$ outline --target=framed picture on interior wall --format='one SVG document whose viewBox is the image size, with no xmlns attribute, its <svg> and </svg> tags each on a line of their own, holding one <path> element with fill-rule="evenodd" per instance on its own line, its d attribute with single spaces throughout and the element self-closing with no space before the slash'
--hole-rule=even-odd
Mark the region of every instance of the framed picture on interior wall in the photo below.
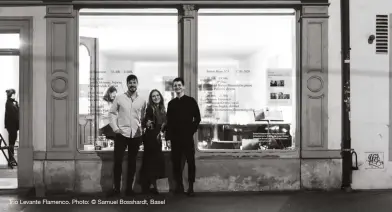
<svg viewBox="0 0 392 212">
<path fill-rule="evenodd" d="M 165 92 L 169 91 L 173 91 L 173 80 L 176 78 L 172 76 L 164 76 L 163 79 L 164 84 L 164 88 Z"/>
<path fill-rule="evenodd" d="M 293 93 L 292 74 L 293 70 L 289 69 L 271 69 L 267 70 L 267 79 L 269 83 L 267 83 L 267 89 L 268 93 L 267 98 L 268 106 L 291 106 L 292 104 L 292 91 Z"/>
<path fill-rule="evenodd" d="M 175 94 L 172 85 L 173 87 L 173 80 L 177 77 L 173 76 L 164 76 L 162 82 L 163 80 L 163 86 L 164 90 L 162 94 L 163 95 L 166 108 L 167 108 L 168 102 L 174 98 L 175 98 Z"/>
</svg>

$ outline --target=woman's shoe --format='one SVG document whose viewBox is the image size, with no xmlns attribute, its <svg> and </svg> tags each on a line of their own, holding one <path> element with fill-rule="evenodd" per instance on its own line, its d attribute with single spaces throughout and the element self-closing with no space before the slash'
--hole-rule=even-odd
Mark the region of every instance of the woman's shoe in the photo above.
<svg viewBox="0 0 392 212">
<path fill-rule="evenodd" d="M 12 169 L 13 169 L 13 167 L 17 166 L 17 165 L 16 161 L 11 161 L 8 163 L 8 167 Z"/>
<path fill-rule="evenodd" d="M 157 189 L 158 188 L 151 188 L 150 191 L 150 193 L 157 195 L 159 195 L 159 193 Z"/>
</svg>

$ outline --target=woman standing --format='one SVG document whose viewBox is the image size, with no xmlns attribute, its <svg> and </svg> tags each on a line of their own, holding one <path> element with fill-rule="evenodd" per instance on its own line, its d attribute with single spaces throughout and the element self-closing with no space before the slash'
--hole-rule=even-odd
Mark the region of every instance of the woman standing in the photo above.
<svg viewBox="0 0 392 212">
<path fill-rule="evenodd" d="M 166 114 L 163 97 L 161 93 L 155 89 L 150 92 L 150 93 L 144 121 L 143 125 L 146 129 L 143 139 L 144 148 L 142 164 L 140 176 L 141 183 L 143 191 L 144 192 L 150 191 L 151 193 L 158 194 L 157 186 L 156 182 L 158 179 L 165 178 L 165 162 L 162 150 L 162 144 L 161 135 L 165 130 Z M 153 188 L 149 189 L 152 184 Z"/>
<path fill-rule="evenodd" d="M 115 136 L 115 134 L 113 130 L 109 124 L 110 122 L 109 115 L 109 111 L 112 105 L 117 93 L 117 89 L 113 86 L 110 86 L 106 92 L 103 98 L 103 103 L 101 106 L 101 111 L 99 126 L 99 132 L 100 136 L 105 135 L 106 139 L 114 140 Z"/>
<path fill-rule="evenodd" d="M 8 89 L 10 90 L 6 90 L 7 95 L 7 99 L 5 107 L 6 107 L 5 112 L 5 128 L 7 129 L 9 136 L 9 147 L 8 152 L 9 158 L 9 162 L 8 166 L 10 167 L 15 166 L 17 165 L 16 161 L 14 157 L 14 146 L 17 139 L 17 135 L 19 128 L 19 108 L 18 103 L 15 99 L 15 93 L 16 93 L 14 89 Z"/>
</svg>

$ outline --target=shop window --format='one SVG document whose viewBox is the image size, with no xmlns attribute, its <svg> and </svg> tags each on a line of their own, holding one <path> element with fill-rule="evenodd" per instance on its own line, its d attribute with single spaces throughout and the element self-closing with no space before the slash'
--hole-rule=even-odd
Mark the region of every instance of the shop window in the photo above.
<svg viewBox="0 0 392 212">
<path fill-rule="evenodd" d="M 198 26 L 198 99 L 202 119 L 198 132 L 198 147 L 200 151 L 233 150 L 251 150 L 258 151 L 274 149 L 283 150 L 289 150 L 295 148 L 296 94 L 296 32 L 295 10 L 221 10 L 199 9 Z"/>
<path fill-rule="evenodd" d="M 116 96 L 127 91 L 126 79 L 128 75 L 135 74 L 138 78 L 138 94 L 148 101 L 151 90 L 156 89 L 160 91 L 164 98 L 166 109 L 168 103 L 174 96 L 171 85 L 172 80 L 178 76 L 178 17 L 176 9 L 118 9 L 114 10 L 104 9 L 81 9 L 79 17 L 79 35 L 80 39 L 79 64 L 79 149 L 88 150 L 113 150 L 114 143 L 110 135 L 105 134 L 108 123 L 107 119 L 109 107 L 104 97 L 108 90 L 114 87 Z M 164 141 L 161 149 L 169 150 Z"/>
</svg>

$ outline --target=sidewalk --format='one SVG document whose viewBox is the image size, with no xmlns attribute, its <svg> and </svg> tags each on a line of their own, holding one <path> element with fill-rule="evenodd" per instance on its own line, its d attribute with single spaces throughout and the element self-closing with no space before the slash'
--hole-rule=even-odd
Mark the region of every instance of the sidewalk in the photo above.
<svg viewBox="0 0 392 212">
<path fill-rule="evenodd" d="M 170 212 L 174 211 L 199 212 L 244 212 L 248 211 L 255 212 L 392 212 L 392 191 L 363 191 L 347 193 L 338 191 L 328 192 L 300 192 L 264 193 L 196 193 L 197 197 L 175 196 L 168 194 L 162 194 L 158 197 L 138 196 L 134 198 L 77 197 L 73 198 L 63 196 L 47 197 L 46 204 L 42 204 L 44 198 L 28 198 L 10 194 L 0 196 L 0 211 L 19 212 L 53 212 L 77 212 L 81 211 L 86 212 L 110 212 L 143 211 Z M 51 201 L 69 201 L 70 205 L 60 204 L 47 204 Z M 41 204 L 28 204 L 26 200 L 35 201 L 41 201 Z M 149 205 L 142 205 L 135 201 L 146 201 Z M 120 199 L 128 201 L 128 204 L 120 204 Z M 158 203 L 163 204 L 152 204 L 151 199 Z M 107 201 L 106 204 L 99 204 L 100 201 Z M 89 204 L 81 205 L 83 201 Z M 18 204 L 10 204 L 11 200 L 13 203 L 17 202 Z M 93 200 L 95 200 L 95 204 L 92 204 Z M 117 203 L 113 205 L 108 203 Z M 75 203 L 78 201 L 79 205 Z"/>
</svg>

